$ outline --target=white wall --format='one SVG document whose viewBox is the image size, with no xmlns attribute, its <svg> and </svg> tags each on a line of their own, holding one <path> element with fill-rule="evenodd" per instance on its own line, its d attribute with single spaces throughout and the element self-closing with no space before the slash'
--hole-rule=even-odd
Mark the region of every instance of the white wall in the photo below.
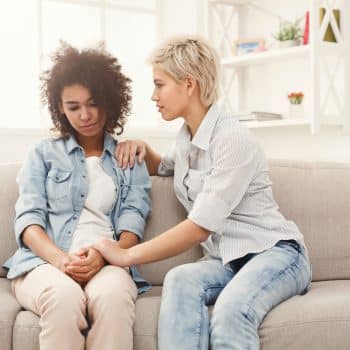
<svg viewBox="0 0 350 350">
<path fill-rule="evenodd" d="M 319 135 L 311 135 L 308 127 L 286 127 L 253 129 L 254 134 L 256 135 L 266 152 L 268 157 L 273 158 L 302 159 L 332 161 L 345 161 L 350 162 L 350 135 L 344 135 L 340 129 L 335 127 L 324 128 Z M 160 0 L 162 13 L 159 22 L 161 26 L 160 33 L 160 40 L 180 33 L 204 33 L 203 24 L 203 5 L 206 0 Z M 33 131 L 29 133 L 20 133 L 12 134 L 0 129 L 0 162 L 22 161 L 28 149 L 46 134 L 43 132 Z M 143 138 L 162 153 L 174 140 L 175 133 L 179 126 L 179 123 L 166 124 L 161 122 L 159 132 L 145 132 L 141 129 L 127 129 L 124 138 Z M 264 82 L 257 79 L 254 84 L 256 90 L 261 92 L 260 98 L 263 98 L 263 94 L 270 93 Z M 296 75 L 294 70 L 290 69 L 290 76 Z M 290 67 L 285 68 L 287 74 Z"/>
</svg>

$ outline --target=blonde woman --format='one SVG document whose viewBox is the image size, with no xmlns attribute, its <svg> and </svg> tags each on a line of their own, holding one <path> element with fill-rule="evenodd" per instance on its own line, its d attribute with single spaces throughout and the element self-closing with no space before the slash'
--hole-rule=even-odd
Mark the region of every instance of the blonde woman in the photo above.
<svg viewBox="0 0 350 350">
<path fill-rule="evenodd" d="M 208 349 L 209 344 L 213 350 L 226 349 L 259 349 L 258 328 L 267 313 L 274 307 L 288 298 L 306 292 L 311 278 L 311 268 L 302 235 L 294 223 L 284 218 L 273 198 L 266 160 L 262 150 L 249 130 L 228 115 L 222 113 L 216 104 L 218 96 L 218 59 L 214 50 L 203 40 L 196 38 L 182 38 L 169 41 L 156 50 L 151 59 L 155 86 L 152 98 L 163 118 L 168 121 L 183 117 L 184 123 L 177 136 L 175 146 L 162 157 L 143 141 L 127 141 L 118 145 L 117 156 L 121 166 L 134 165 L 135 157 L 140 161 L 145 158 L 149 173 L 164 176 L 174 176 L 174 187 L 177 197 L 188 212 L 187 219 L 151 240 L 125 250 L 112 241 L 101 240 L 95 246 L 109 263 L 118 266 L 127 266 L 161 260 L 178 254 L 199 243 L 203 248 L 206 257 L 197 262 L 176 267 L 169 272 L 165 279 L 159 318 L 158 341 L 160 350 L 183 349 Z M 210 319 L 208 313 L 208 305 L 215 305 Z"/>
</svg>

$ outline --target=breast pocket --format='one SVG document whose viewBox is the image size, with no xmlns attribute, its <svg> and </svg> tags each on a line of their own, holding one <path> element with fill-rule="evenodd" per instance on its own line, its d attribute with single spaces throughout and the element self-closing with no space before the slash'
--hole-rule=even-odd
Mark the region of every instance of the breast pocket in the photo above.
<svg viewBox="0 0 350 350">
<path fill-rule="evenodd" d="M 70 181 L 69 180 L 71 176 L 72 171 L 63 170 L 55 168 L 51 168 L 49 172 L 47 177 L 46 188 L 47 195 L 50 200 L 59 200 L 64 198 L 68 196 L 69 190 Z"/>
</svg>

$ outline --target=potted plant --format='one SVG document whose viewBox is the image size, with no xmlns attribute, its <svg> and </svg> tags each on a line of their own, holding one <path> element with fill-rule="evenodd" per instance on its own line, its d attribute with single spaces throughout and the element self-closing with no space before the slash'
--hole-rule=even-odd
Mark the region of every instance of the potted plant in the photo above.
<svg viewBox="0 0 350 350">
<path fill-rule="evenodd" d="M 289 117 L 293 119 L 296 118 L 301 118 L 305 115 L 304 114 L 303 104 L 302 104 L 304 96 L 303 92 L 292 92 L 288 94 L 289 106 Z"/>
<path fill-rule="evenodd" d="M 287 21 L 281 21 L 280 23 L 279 30 L 276 34 L 272 34 L 274 38 L 279 41 L 281 47 L 285 48 L 286 47 L 298 46 L 300 43 L 300 38 L 302 38 L 302 32 L 300 27 L 300 23 L 302 19 L 301 17 L 293 22 Z"/>
</svg>

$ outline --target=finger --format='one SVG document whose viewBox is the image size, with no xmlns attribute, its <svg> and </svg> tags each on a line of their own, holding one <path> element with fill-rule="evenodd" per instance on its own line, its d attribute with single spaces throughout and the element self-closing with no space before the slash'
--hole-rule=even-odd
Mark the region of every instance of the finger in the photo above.
<svg viewBox="0 0 350 350">
<path fill-rule="evenodd" d="M 142 147 L 139 152 L 138 157 L 138 162 L 141 163 L 144 159 L 146 155 L 146 151 L 145 147 Z"/>
<path fill-rule="evenodd" d="M 85 273 L 89 272 L 92 268 L 90 265 L 86 265 L 82 266 L 72 265 L 72 264 L 68 266 L 67 265 L 66 270 L 69 272 L 74 274 L 77 273 Z"/>
<path fill-rule="evenodd" d="M 131 168 L 135 167 L 134 166 L 136 153 L 137 153 L 137 148 L 138 148 L 137 144 L 133 143 L 135 144 L 132 144 L 130 148 L 130 152 L 129 163 Z"/>
<path fill-rule="evenodd" d="M 117 158 L 119 167 L 123 166 L 122 165 L 122 160 L 124 151 L 124 147 L 125 143 L 120 143 L 119 145 L 118 143 L 117 150 Z"/>
<path fill-rule="evenodd" d="M 122 159 L 122 167 L 124 170 L 127 166 L 129 160 L 130 152 L 130 144 L 131 143 L 127 142 L 124 147 L 124 151 Z"/>
<path fill-rule="evenodd" d="M 86 257 L 88 254 L 90 247 L 85 247 L 83 248 L 82 248 L 76 252 L 72 253 L 74 255 L 80 257 Z"/>
</svg>

